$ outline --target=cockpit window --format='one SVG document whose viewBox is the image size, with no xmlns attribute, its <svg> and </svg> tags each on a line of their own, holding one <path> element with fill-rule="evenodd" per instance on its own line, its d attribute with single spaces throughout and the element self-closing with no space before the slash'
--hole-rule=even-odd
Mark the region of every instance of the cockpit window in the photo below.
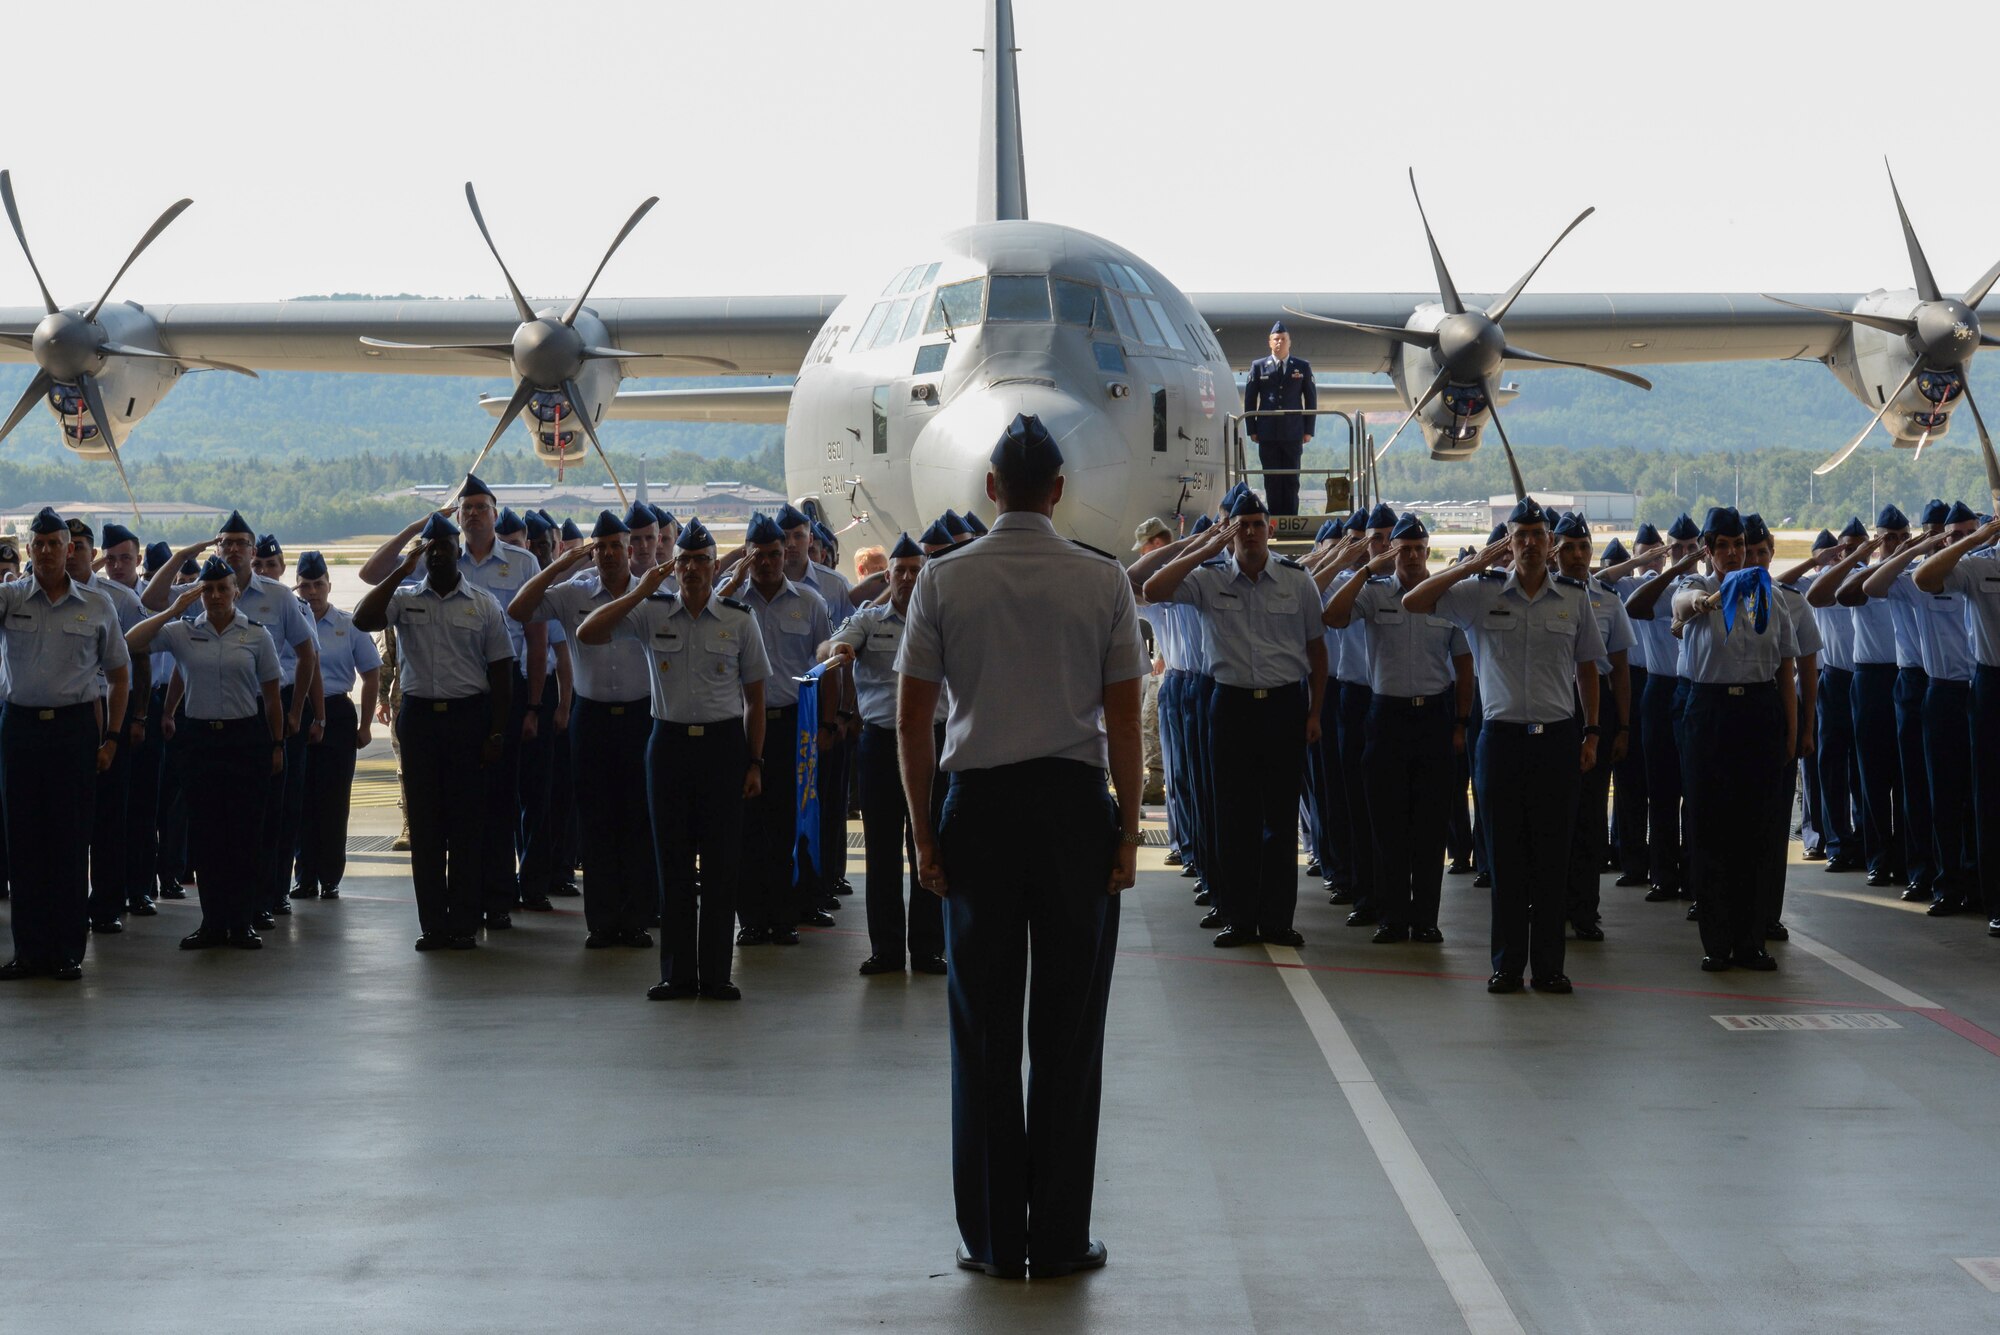
<svg viewBox="0 0 2000 1335">
<path fill-rule="evenodd" d="M 1098 289 L 1089 284 L 1067 279 L 1057 278 L 1053 282 L 1058 319 L 1063 323 L 1090 327 L 1103 305 Z M 1108 315 L 1105 319 L 1108 328 Z"/>
<path fill-rule="evenodd" d="M 1154 345 L 1164 345 L 1164 340 L 1145 302 L 1135 298 L 1128 301 L 1128 309 L 1139 338 L 1144 343 Z"/>
<path fill-rule="evenodd" d="M 861 327 L 852 346 L 853 351 L 866 351 L 874 346 L 874 341 L 886 317 L 890 303 L 886 302 L 879 302 L 871 310 Z"/>
<path fill-rule="evenodd" d="M 927 287 L 934 282 L 941 268 L 941 262 L 932 262 L 925 268 L 919 287 Z"/>
<path fill-rule="evenodd" d="M 905 317 L 915 298 L 903 296 L 891 304 L 888 312 L 871 346 L 879 348 L 892 346 L 901 340 Z"/>
<path fill-rule="evenodd" d="M 930 303 L 923 330 L 926 334 L 977 325 L 981 322 L 985 296 L 985 280 L 981 278 L 945 286 L 939 289 Z"/>
<path fill-rule="evenodd" d="M 1048 280 L 1043 275 L 996 275 L 992 277 L 987 319 L 991 322 L 1047 322 L 1052 320 Z"/>
<path fill-rule="evenodd" d="M 927 306 L 923 300 L 913 298 L 901 334 L 901 340 L 907 340 L 918 335 L 921 329 Z"/>
<path fill-rule="evenodd" d="M 910 268 L 904 276 L 902 281 L 897 289 L 897 293 L 908 293 L 922 287 L 926 266 L 918 265 Z"/>
<path fill-rule="evenodd" d="M 1129 278 L 1131 287 L 1139 292 L 1148 296 L 1153 295 L 1152 290 L 1144 278 L 1132 265 L 1120 265 L 1116 266 Z"/>
<path fill-rule="evenodd" d="M 884 287 L 882 295 L 886 296 L 894 294 L 905 289 L 904 284 L 913 270 L 908 267 L 897 272 Z"/>
<path fill-rule="evenodd" d="M 1186 345 L 1175 329 L 1161 303 L 1156 300 L 1150 300 L 1145 303 L 1154 317 L 1168 345 L 1178 351 L 1186 351 Z"/>
</svg>

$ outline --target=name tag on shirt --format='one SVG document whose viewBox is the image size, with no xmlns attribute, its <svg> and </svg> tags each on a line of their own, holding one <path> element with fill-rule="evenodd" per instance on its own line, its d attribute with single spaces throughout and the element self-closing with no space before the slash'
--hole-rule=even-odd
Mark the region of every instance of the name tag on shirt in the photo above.
<svg viewBox="0 0 2000 1335">
<path fill-rule="evenodd" d="M 682 633 L 676 629 L 656 631 L 653 636 L 653 642 L 657 651 L 669 653 L 677 652 L 683 647 Z"/>
<path fill-rule="evenodd" d="M 889 630 L 885 631 L 870 631 L 867 636 L 866 649 L 870 652 L 890 652 L 896 650 L 900 644 L 901 636 L 899 631 Z"/>
<path fill-rule="evenodd" d="M 1406 616 L 1405 610 L 1399 608 L 1394 609 L 1383 609 L 1376 612 L 1373 619 L 1377 624 L 1386 625 L 1398 625 L 1404 623 Z"/>
<path fill-rule="evenodd" d="M 430 608 L 415 604 L 404 607 L 399 618 L 406 623 L 416 625 L 425 625 L 430 623 Z"/>
<path fill-rule="evenodd" d="M 1510 631 L 1516 628 L 1520 622 L 1506 609 L 1490 609 L 1483 616 L 1480 628 L 1484 631 Z"/>
</svg>

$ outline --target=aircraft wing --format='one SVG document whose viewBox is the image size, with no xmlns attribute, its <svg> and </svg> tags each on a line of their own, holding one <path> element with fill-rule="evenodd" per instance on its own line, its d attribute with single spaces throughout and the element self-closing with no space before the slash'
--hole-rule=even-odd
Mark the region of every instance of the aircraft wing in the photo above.
<svg viewBox="0 0 2000 1335">
<path fill-rule="evenodd" d="M 792 385 L 757 385 L 742 387 L 703 387 L 683 389 L 621 391 L 615 395 L 603 414 L 608 419 L 686 422 L 718 422 L 768 424 L 785 423 L 792 393 Z M 504 396 L 483 396 L 479 404 L 496 418 L 504 411 L 509 400 Z"/>
<path fill-rule="evenodd" d="M 211 359 L 259 370 L 505 376 L 506 362 L 452 351 L 383 351 L 363 348 L 362 337 L 413 343 L 508 343 L 520 320 L 506 300 L 306 300 L 270 303 L 162 305 L 144 310 L 157 327 L 160 349 L 170 354 Z M 639 359 L 622 364 L 625 375 L 718 374 L 796 374 L 838 295 L 613 299 L 592 302 L 590 307 L 606 324 L 614 346 L 631 351 L 682 355 L 705 362 Z M 38 307 L 0 309 L 0 331 L 31 331 L 44 314 Z M 30 362 L 29 349 L 0 341 L 0 362 Z"/>
<path fill-rule="evenodd" d="M 1554 358 L 1617 365 L 1754 360 L 1818 359 L 1831 353 L 1848 328 L 1841 322 L 1782 306 L 1755 293 L 1524 294 L 1505 316 L 1508 342 Z M 1355 322 L 1401 327 L 1419 306 L 1437 304 L 1433 293 L 1353 294 L 1278 292 L 1190 294 L 1190 300 L 1215 331 L 1231 364 L 1241 367 L 1268 353 L 1267 338 L 1273 321 L 1284 320 L 1293 337 L 1293 351 L 1320 371 L 1388 371 L 1391 346 L 1389 340 L 1286 313 L 1288 308 Z M 1790 300 L 1833 309 L 1853 310 L 1858 294 L 1783 294 Z M 1499 296 L 1464 294 L 1467 308 L 1487 308 Z"/>
</svg>

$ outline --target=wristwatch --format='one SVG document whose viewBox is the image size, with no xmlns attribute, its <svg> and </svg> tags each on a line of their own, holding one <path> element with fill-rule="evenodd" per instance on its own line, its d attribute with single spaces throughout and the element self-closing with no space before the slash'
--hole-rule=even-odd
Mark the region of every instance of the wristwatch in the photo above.
<svg viewBox="0 0 2000 1335">
<path fill-rule="evenodd" d="M 1127 833 L 1121 832 L 1119 837 L 1122 844 L 1133 847 L 1141 847 L 1144 843 L 1144 834 L 1139 832 Z"/>
<path fill-rule="evenodd" d="M 1603 735 L 1603 730 L 1597 724 L 1588 724 L 1583 729 L 1583 734 L 1588 737 L 1599 737 Z"/>
</svg>

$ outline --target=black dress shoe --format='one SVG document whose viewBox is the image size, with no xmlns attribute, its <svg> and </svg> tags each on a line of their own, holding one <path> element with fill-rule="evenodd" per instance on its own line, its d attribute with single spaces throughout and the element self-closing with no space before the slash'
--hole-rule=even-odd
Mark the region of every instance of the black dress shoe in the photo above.
<svg viewBox="0 0 2000 1335">
<path fill-rule="evenodd" d="M 1828 860 L 1824 869 L 1830 873 L 1847 873 L 1861 870 L 1864 864 L 1860 860 L 1847 857 L 1839 857 Z"/>
<path fill-rule="evenodd" d="M 1706 972 L 1720 972 L 1729 970 L 1732 966 L 1732 962 L 1728 957 L 1717 955 L 1705 955 L 1701 961 L 1701 969 Z"/>
<path fill-rule="evenodd" d="M 992 1277 L 1018 1279 L 1026 1276 L 1026 1264 L 1005 1264 L 977 1261 L 971 1257 L 965 1245 L 961 1241 L 956 1252 L 956 1266 L 961 1269 L 978 1271 Z"/>
<path fill-rule="evenodd" d="M 1232 926 L 1228 926 L 1218 933 L 1213 940 L 1213 946 L 1220 948 L 1229 948 L 1259 944 L 1261 938 L 1253 931 Z"/>
<path fill-rule="evenodd" d="M 1678 899 L 1678 892 L 1655 885 L 1648 892 L 1643 898 L 1644 902 L 1656 903 L 1673 901 Z"/>
<path fill-rule="evenodd" d="M 1597 922 L 1573 924 L 1573 933 L 1576 939 L 1584 941 L 1599 942 L 1605 940 L 1605 933 Z"/>
<path fill-rule="evenodd" d="M 841 911 L 842 906 L 837 896 L 829 892 L 821 897 L 819 901 L 819 907 L 823 910 L 830 913 Z"/>
<path fill-rule="evenodd" d="M 508 912 L 489 912 L 484 915 L 484 926 L 489 930 L 505 930 L 512 929 L 514 925 Z"/>
<path fill-rule="evenodd" d="M 41 971 L 36 967 L 16 959 L 0 965 L 0 981 L 15 981 L 34 977 Z"/>
<path fill-rule="evenodd" d="M 852 884 L 844 875 L 833 886 L 834 893 L 841 895 L 852 895 L 854 891 Z"/>
<path fill-rule="evenodd" d="M 914 972 L 938 976 L 947 975 L 949 967 L 945 957 L 937 955 L 917 955 L 912 957 L 911 967 Z"/>
<path fill-rule="evenodd" d="M 1209 906 L 1212 902 L 1212 897 L 1210 891 L 1203 889 L 1194 894 L 1194 903 L 1199 906 Z"/>
<path fill-rule="evenodd" d="M 615 934 L 615 943 L 630 947 L 641 948 L 650 948 L 656 943 L 648 931 L 638 928 L 631 928 Z"/>
<path fill-rule="evenodd" d="M 1307 876 L 1318 878 L 1322 876 L 1322 866 L 1316 858 L 1311 860 L 1306 864 L 1305 873 Z"/>
<path fill-rule="evenodd" d="M 1920 903 L 1929 903 L 1934 897 L 1929 890 L 1914 886 L 1904 888 L 1899 897 L 1903 902 Z"/>
<path fill-rule="evenodd" d="M 243 950 L 261 950 L 264 945 L 263 940 L 253 928 L 237 928 L 229 932 L 229 943 L 232 947 Z"/>
<path fill-rule="evenodd" d="M 276 920 L 274 914 L 267 912 L 252 914 L 250 920 L 253 928 L 271 929 L 276 926 Z"/>
<path fill-rule="evenodd" d="M 859 966 L 858 973 L 863 976 L 874 976 L 893 973 L 900 974 L 904 972 L 904 966 L 900 961 L 891 963 L 876 956 L 871 956 Z"/>
<path fill-rule="evenodd" d="M 1737 967 L 1762 972 L 1776 971 L 1778 967 L 1777 961 L 1765 951 L 1760 949 L 1752 951 L 1737 951 L 1732 957 L 1732 963 Z"/>
<path fill-rule="evenodd" d="M 1164 858 L 1165 865 L 1172 867 L 1179 867 L 1183 865 L 1184 859 L 1178 849 L 1169 849 Z"/>
<path fill-rule="evenodd" d="M 1614 886 L 1621 888 L 1629 888 L 1649 884 L 1648 878 L 1645 874 L 1633 873 L 1627 873 L 1615 879 Z"/>
<path fill-rule="evenodd" d="M 1354 902 L 1354 890 L 1350 887 L 1341 886 L 1329 888 L 1328 901 L 1330 905 L 1346 905 Z"/>
<path fill-rule="evenodd" d="M 281 899 L 271 905 L 267 913 L 271 916 L 293 916 L 294 911 L 287 900 Z"/>
<path fill-rule="evenodd" d="M 1492 884 L 1490 872 L 1482 870 L 1476 874 L 1472 884 L 1476 888 L 1490 888 Z"/>
<path fill-rule="evenodd" d="M 553 897 L 580 897 L 581 891 L 573 882 L 565 881 L 550 887 L 547 893 Z"/>
<path fill-rule="evenodd" d="M 620 935 L 613 931 L 607 930 L 589 931 L 584 942 L 584 948 L 594 950 L 607 948 L 621 943 Z"/>
<path fill-rule="evenodd" d="M 1205 930 L 1211 930 L 1225 925 L 1225 921 L 1219 909 L 1211 907 L 1209 911 L 1198 921 L 1198 928 Z"/>
<path fill-rule="evenodd" d="M 1765 940 L 1789 941 L 1789 929 L 1780 921 L 1774 921 L 1763 926 L 1762 933 Z"/>
<path fill-rule="evenodd" d="M 1518 975 L 1509 975 L 1497 972 L 1490 976 L 1487 986 L 1487 991 L 1492 994 L 1506 994 L 1522 991 L 1522 978 Z"/>
<path fill-rule="evenodd" d="M 1267 928 L 1259 929 L 1263 941 L 1272 944 L 1296 948 L 1305 945 L 1305 938 L 1294 928 Z"/>
<path fill-rule="evenodd" d="M 434 933 L 423 933 L 415 943 L 415 950 L 419 952 L 427 952 L 445 949 L 449 943 L 449 938 L 442 934 Z"/>
<path fill-rule="evenodd" d="M 198 950 L 221 946 L 227 944 L 227 933 L 220 929 L 200 928 L 179 940 L 179 948 L 185 950 Z"/>
<path fill-rule="evenodd" d="M 469 935 L 446 936 L 445 943 L 447 949 L 463 951 L 477 949 L 479 944 L 475 936 Z"/>
<path fill-rule="evenodd" d="M 802 925 L 821 927 L 832 927 L 837 925 L 837 920 L 833 918 L 831 914 L 823 910 L 815 909 L 803 915 L 798 921 Z"/>
<path fill-rule="evenodd" d="M 1989 936 L 1996 937 L 2000 937 L 2000 917 L 1989 918 L 1988 929 Z"/>
<path fill-rule="evenodd" d="M 1031 1278 L 1058 1278 L 1082 1271 L 1103 1268 L 1108 1259 L 1108 1253 L 1102 1241 L 1091 1240 L 1083 1257 L 1047 1261 L 1030 1258 L 1028 1271 Z"/>
<path fill-rule="evenodd" d="M 289 899 L 312 899 L 316 897 L 317 891 L 313 886 L 295 885 L 288 893 Z"/>
<path fill-rule="evenodd" d="M 741 946 L 751 946 L 769 944 L 770 936 L 768 929 L 756 927 L 743 927 L 736 936 L 736 945 Z"/>
<path fill-rule="evenodd" d="M 1697 902 L 1690 901 L 1687 909 L 1685 913 L 1685 921 L 1699 921 L 1699 907 Z"/>
<path fill-rule="evenodd" d="M 1574 993 L 1573 983 L 1564 975 L 1558 974 L 1532 980 L 1532 987 L 1539 992 L 1561 995 Z"/>
<path fill-rule="evenodd" d="M 131 916 L 157 916 L 158 911 L 152 898 L 143 897 L 135 900 L 128 902 L 127 911 Z"/>
<path fill-rule="evenodd" d="M 769 943 L 776 945 L 790 945 L 794 946 L 800 944 L 800 936 L 796 929 L 788 926 L 780 926 L 767 929 Z"/>
<path fill-rule="evenodd" d="M 122 933 L 125 929 L 122 921 L 114 918 L 100 921 L 93 921 L 90 925 L 90 929 L 93 933 L 101 935 L 112 935 Z"/>
<path fill-rule="evenodd" d="M 1865 883 L 1871 887 L 1882 887 L 1899 883 L 1900 879 L 1886 872 L 1869 872 Z"/>
<path fill-rule="evenodd" d="M 1806 847 L 1802 849 L 1802 856 L 1809 861 L 1819 861 L 1824 859 L 1824 849 L 1819 847 Z"/>
<path fill-rule="evenodd" d="M 1181 875 L 1184 878 L 1194 878 L 1199 876 L 1199 870 L 1193 863 L 1187 863 L 1182 866 Z"/>
<path fill-rule="evenodd" d="M 50 967 L 46 973 L 49 978 L 56 981 L 76 981 L 82 978 L 83 970 L 80 964 L 74 961 L 64 960 Z"/>
<path fill-rule="evenodd" d="M 184 900 L 188 897 L 185 888 L 177 884 L 168 882 L 161 885 L 158 898 L 166 900 Z"/>
<path fill-rule="evenodd" d="M 1418 927 L 1411 929 L 1410 940 L 1414 942 L 1428 944 L 1440 944 L 1444 942 L 1444 937 L 1440 929 L 1434 926 Z"/>
<path fill-rule="evenodd" d="M 1932 903 L 1926 911 L 1927 915 L 1933 918 L 1951 916 L 1958 912 L 1959 907 L 1956 901 L 1947 898 L 1938 900 Z"/>
<path fill-rule="evenodd" d="M 1350 927 L 1369 926 L 1377 925 L 1381 918 L 1377 911 L 1370 909 L 1358 909 L 1348 915 L 1345 921 L 1345 925 Z"/>
<path fill-rule="evenodd" d="M 323 901 L 340 899 L 340 890 L 336 887 L 322 887 L 318 893 L 318 898 Z"/>
<path fill-rule="evenodd" d="M 546 894 L 523 894 L 520 907 L 526 911 L 537 912 L 552 912 L 554 908 L 552 903 Z"/>
<path fill-rule="evenodd" d="M 740 1000 L 742 996 L 740 988 L 731 983 L 700 986 L 699 994 L 703 999 L 726 1001 Z"/>
<path fill-rule="evenodd" d="M 1410 931 L 1402 926 L 1385 924 L 1377 929 L 1370 939 L 1372 944 L 1390 944 L 1406 942 L 1410 939 Z"/>
<path fill-rule="evenodd" d="M 1447 874 L 1458 875 L 1471 874 L 1474 869 L 1469 861 L 1456 859 L 1450 862 L 1446 868 Z"/>
<path fill-rule="evenodd" d="M 678 984 L 664 981 L 649 988 L 646 995 L 649 1000 L 678 1000 L 694 998 L 701 990 L 693 984 Z"/>
</svg>

